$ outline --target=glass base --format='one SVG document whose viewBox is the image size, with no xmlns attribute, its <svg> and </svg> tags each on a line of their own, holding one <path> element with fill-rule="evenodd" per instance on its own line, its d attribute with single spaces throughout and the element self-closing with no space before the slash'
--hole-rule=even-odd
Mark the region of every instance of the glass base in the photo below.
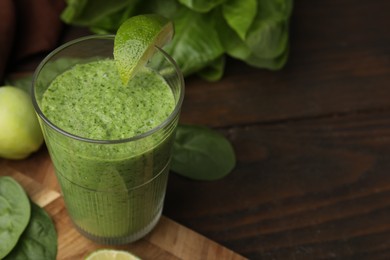
<svg viewBox="0 0 390 260">
<path fill-rule="evenodd" d="M 157 224 L 161 216 L 162 210 L 156 216 L 151 223 L 136 233 L 130 234 L 128 236 L 118 237 L 102 237 L 91 234 L 82 229 L 74 223 L 73 223 L 76 228 L 78 231 L 80 233 L 87 238 L 95 242 L 100 244 L 111 245 L 121 245 L 131 243 L 136 241 L 142 238 L 152 231 L 153 229 Z"/>
</svg>

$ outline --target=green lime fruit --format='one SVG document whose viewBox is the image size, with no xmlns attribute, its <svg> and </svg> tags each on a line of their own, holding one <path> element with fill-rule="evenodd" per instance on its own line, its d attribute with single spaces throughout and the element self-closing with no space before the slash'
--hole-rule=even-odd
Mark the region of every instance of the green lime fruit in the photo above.
<svg viewBox="0 0 390 260">
<path fill-rule="evenodd" d="M 36 115 L 33 106 L 30 96 L 24 91 L 18 88 L 11 86 L 1 86 L 0 91 L 0 157 L 11 159 L 22 159 L 28 157 L 33 152 L 37 151 L 43 142 L 43 138 L 39 123 Z"/>
<path fill-rule="evenodd" d="M 86 257 L 85 260 L 140 260 L 140 258 L 134 255 L 129 252 L 121 250 L 107 249 L 101 249 L 93 252 Z"/>
<path fill-rule="evenodd" d="M 115 59 L 119 74 L 124 85 L 127 85 L 128 81 L 135 75 L 140 68 L 143 67 L 152 56 L 156 50 L 155 46 L 162 47 L 172 39 L 174 32 L 174 30 L 172 22 L 163 16 L 155 14 L 147 14 L 134 16 L 125 21 L 119 28 L 115 37 L 114 44 L 114 59 Z"/>
</svg>

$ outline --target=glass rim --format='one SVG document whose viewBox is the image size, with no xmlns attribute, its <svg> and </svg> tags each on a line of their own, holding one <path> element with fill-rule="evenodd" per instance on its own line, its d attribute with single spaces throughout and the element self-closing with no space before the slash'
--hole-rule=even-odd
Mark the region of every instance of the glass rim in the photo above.
<svg viewBox="0 0 390 260">
<path fill-rule="evenodd" d="M 31 89 L 32 97 L 32 102 L 35 110 L 39 117 L 51 128 L 57 132 L 76 140 L 89 143 L 104 144 L 115 144 L 131 142 L 150 136 L 167 125 L 174 120 L 179 113 L 183 102 L 185 89 L 184 84 L 184 77 L 177 64 L 171 56 L 158 46 L 154 46 L 164 57 L 168 62 L 172 64 L 179 79 L 179 85 L 180 93 L 174 109 L 168 117 L 161 123 L 157 126 L 141 134 L 122 139 L 114 139 L 110 140 L 100 139 L 92 139 L 73 134 L 59 127 L 47 118 L 39 106 L 36 98 L 35 89 L 36 82 L 43 67 L 57 54 L 69 47 L 88 40 L 101 39 L 114 40 L 115 35 L 89 35 L 91 36 L 86 36 L 75 39 L 61 45 L 49 53 L 38 65 L 33 74 Z"/>
</svg>

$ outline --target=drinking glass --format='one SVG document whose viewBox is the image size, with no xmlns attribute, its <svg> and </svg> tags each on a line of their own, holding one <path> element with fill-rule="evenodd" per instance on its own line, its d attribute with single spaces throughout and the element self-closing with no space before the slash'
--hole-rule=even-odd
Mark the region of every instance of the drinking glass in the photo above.
<svg viewBox="0 0 390 260">
<path fill-rule="evenodd" d="M 113 59 L 113 52 L 114 36 L 88 36 L 67 43 L 50 53 L 40 64 L 34 73 L 33 82 L 33 102 L 41 127 L 50 156 L 54 165 L 56 177 L 59 183 L 68 213 L 73 223 L 80 233 L 94 241 L 105 244 L 122 244 L 132 242 L 141 238 L 151 231 L 158 221 L 162 212 L 169 171 L 172 148 L 184 94 L 184 83 L 182 74 L 171 57 L 161 49 L 157 48 L 156 53 L 151 61 L 146 65 L 161 75 L 170 87 L 175 99 L 175 107 L 172 113 L 158 126 L 137 136 L 118 140 L 94 140 L 75 135 L 62 129 L 48 119 L 41 108 L 42 97 L 53 79 L 76 64 L 86 63 L 103 59 Z M 89 111 L 83 111 L 87 117 Z"/>
</svg>

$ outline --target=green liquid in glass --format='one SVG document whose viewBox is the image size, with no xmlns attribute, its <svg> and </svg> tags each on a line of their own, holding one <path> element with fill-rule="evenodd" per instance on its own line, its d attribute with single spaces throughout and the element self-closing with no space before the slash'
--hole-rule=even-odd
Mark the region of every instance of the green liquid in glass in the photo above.
<svg viewBox="0 0 390 260">
<path fill-rule="evenodd" d="M 144 235 L 155 225 L 161 214 L 168 174 L 174 126 L 138 140 L 106 144 L 81 141 L 46 131 L 47 143 L 63 193 L 68 212 L 76 226 L 83 234 L 103 243 L 115 244 L 130 242 Z M 113 60 L 108 59 L 77 65 L 56 77 L 45 92 L 41 102 L 41 107 L 44 114 L 51 122 L 61 129 L 76 136 L 97 140 L 116 140 L 128 138 L 142 134 L 160 125 L 173 112 L 175 105 L 175 98 L 169 86 L 159 74 L 146 68 L 134 77 L 127 86 L 123 86 L 117 73 Z"/>
</svg>

